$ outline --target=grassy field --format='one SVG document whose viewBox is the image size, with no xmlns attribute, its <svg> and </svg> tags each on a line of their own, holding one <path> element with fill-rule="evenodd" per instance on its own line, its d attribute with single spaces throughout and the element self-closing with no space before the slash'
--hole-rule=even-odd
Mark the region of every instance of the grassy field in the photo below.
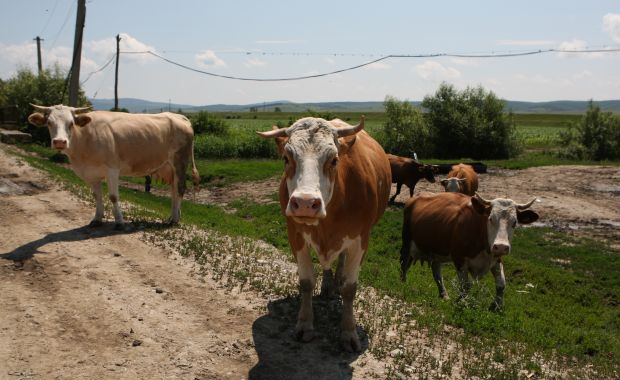
<svg viewBox="0 0 620 380">
<path fill-rule="evenodd" d="M 516 231 L 514 239 L 514 252 L 506 260 L 506 309 L 501 313 L 489 312 L 488 307 L 494 295 L 494 285 L 490 275 L 475 286 L 466 304 L 453 301 L 458 293 L 455 273 L 452 267 L 446 266 L 444 275 L 451 301 L 439 300 L 429 267 L 416 266 L 411 269 L 406 284 L 400 282 L 398 274 L 402 209 L 390 207 L 373 231 L 368 254 L 360 276 L 360 281 L 404 302 L 421 326 L 432 331 L 440 331 L 445 324 L 463 329 L 466 337 L 476 337 L 486 345 L 494 345 L 497 339 L 531 353 L 540 352 L 546 355 L 556 354 L 575 358 L 578 363 L 591 364 L 601 373 L 608 374 L 617 369 L 620 352 L 620 276 L 620 252 L 594 241 L 576 239 L 547 228 L 523 228 Z M 230 205 L 235 212 L 229 214 L 217 206 L 183 203 L 183 222 L 234 236 L 244 236 L 265 241 L 288 253 L 285 222 L 277 204 L 257 204 L 248 199 L 239 199 Z M 236 182 L 262 179 L 281 172 L 282 165 L 279 160 L 226 160 L 199 162 L 201 174 L 214 185 L 228 185 Z M 169 215 L 169 199 L 121 188 L 121 198 L 148 210 L 148 216 L 163 219 Z M 51 154 L 45 149 L 36 148 L 45 158 L 28 157 L 28 161 L 70 182 L 83 187 L 80 180 L 69 170 L 50 161 Z"/>
<path fill-rule="evenodd" d="M 411 269 L 406 284 L 400 282 L 398 275 L 402 208 L 390 207 L 373 231 L 368 254 L 360 276 L 360 281 L 402 301 L 423 329 L 439 332 L 446 324 L 464 330 L 464 346 L 469 347 L 473 338 L 488 347 L 497 347 L 497 338 L 502 341 L 502 347 L 518 347 L 528 353 L 541 352 L 545 355 L 573 358 L 571 364 L 578 366 L 593 365 L 596 370 L 608 377 L 618 370 L 620 350 L 620 253 L 596 241 L 574 238 L 548 228 L 523 228 L 516 231 L 513 243 L 515 252 L 506 259 L 506 309 L 501 313 L 492 313 L 487 308 L 493 297 L 494 285 L 490 275 L 475 286 L 466 303 L 454 302 L 458 293 L 455 273 L 452 267 L 446 265 L 444 275 L 451 301 L 440 301 L 429 267 L 416 266 Z M 234 212 L 227 212 L 216 206 L 183 203 L 183 222 L 235 236 L 244 236 L 265 241 L 288 253 L 285 222 L 277 204 L 258 204 L 249 199 L 238 199 L 230 205 Z M 574 121 L 575 115 L 516 115 L 518 132 L 524 137 L 525 153 L 516 159 L 485 162 L 491 166 L 519 169 L 535 166 L 571 164 L 602 164 L 598 162 L 564 161 L 550 153 L 556 146 L 558 132 Z M 198 159 L 197 165 L 203 179 L 202 186 L 227 186 L 235 183 L 260 180 L 281 175 L 282 163 L 277 159 L 244 159 L 210 160 Z M 258 113 L 256 119 L 230 119 L 233 131 L 249 141 L 260 141 L 254 130 L 267 130 L 279 122 L 286 125 L 289 115 Z M 122 188 L 121 198 L 148 210 L 148 217 L 167 218 L 170 209 L 169 199 Z M 83 187 L 80 180 L 69 170 L 52 162 L 62 162 L 62 158 L 47 148 L 27 146 L 43 158 L 29 157 L 29 161 L 69 182 Z M 368 115 L 367 128 L 372 135 L 382 125 L 381 115 Z M 358 115 L 348 115 L 351 123 L 357 122 Z M 481 373 L 493 373 L 490 366 Z M 498 362 L 505 355 L 498 351 Z M 500 377 L 513 378 L 504 372 Z M 443 163 L 432 159 L 427 163 Z M 616 162 L 603 164 L 620 165 Z"/>
</svg>

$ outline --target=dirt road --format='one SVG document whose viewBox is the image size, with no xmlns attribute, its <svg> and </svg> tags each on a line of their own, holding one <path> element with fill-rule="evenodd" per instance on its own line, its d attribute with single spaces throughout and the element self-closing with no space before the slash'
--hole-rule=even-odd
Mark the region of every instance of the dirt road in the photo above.
<svg viewBox="0 0 620 380">
<path fill-rule="evenodd" d="M 207 276 L 198 275 L 191 260 L 144 243 L 140 238 L 141 232 L 118 233 L 110 223 L 96 230 L 86 227 L 95 209 L 61 189 L 43 174 L 6 153 L 7 145 L 0 145 L 0 379 L 305 379 L 314 378 L 337 379 L 363 378 L 383 372 L 383 365 L 364 353 L 357 355 L 344 354 L 322 338 L 304 346 L 292 340 L 296 300 L 283 299 L 270 301 L 248 291 L 228 292 Z M 364 369 L 357 364 L 363 358 Z"/>
</svg>

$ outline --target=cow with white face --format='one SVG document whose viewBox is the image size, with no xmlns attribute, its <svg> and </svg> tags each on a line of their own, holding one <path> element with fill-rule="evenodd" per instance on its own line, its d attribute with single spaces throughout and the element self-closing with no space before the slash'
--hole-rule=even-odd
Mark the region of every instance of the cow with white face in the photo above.
<svg viewBox="0 0 620 380">
<path fill-rule="evenodd" d="M 371 229 L 384 212 L 390 192 L 391 178 L 389 162 L 381 146 L 365 132 L 363 118 L 359 125 L 352 126 L 338 119 L 329 121 L 319 118 L 302 118 L 289 127 L 258 133 L 265 138 L 275 138 L 285 166 L 279 190 L 279 196 L 281 208 L 286 217 L 289 243 L 297 262 L 302 300 L 296 327 L 297 337 L 303 341 L 309 341 L 314 337 L 312 296 L 315 285 L 315 278 L 310 251 L 312 247 L 316 252 L 324 273 L 321 295 L 333 295 L 338 285 L 343 304 L 343 313 L 341 323 L 341 344 L 346 351 L 360 351 L 361 345 L 356 330 L 353 305 L 361 263 L 367 249 Z M 335 281 L 331 272 L 332 265 L 338 258 L 338 265 Z"/>
<path fill-rule="evenodd" d="M 181 201 L 185 191 L 185 172 L 191 159 L 194 184 L 198 185 L 199 177 L 194 163 L 193 150 L 193 130 L 189 121 L 185 116 L 167 112 L 159 114 L 135 114 L 101 111 L 88 112 L 88 108 L 77 108 L 60 105 L 48 107 L 33 105 L 36 111 L 27 118 L 32 125 L 49 128 L 51 140 L 51 146 L 69 157 L 71 167 L 77 175 L 92 187 L 96 200 L 96 213 L 89 226 L 101 226 L 104 213 L 102 194 L 102 180 L 106 179 L 117 229 L 122 229 L 124 221 L 119 204 L 119 176 L 143 176 L 150 175 L 172 185 L 172 208 L 171 223 L 179 223 Z"/>
<path fill-rule="evenodd" d="M 501 198 L 486 200 L 476 193 L 473 197 L 460 193 L 446 192 L 437 194 L 431 193 L 422 193 L 412 198 L 405 204 L 401 254 L 401 280 L 405 281 L 408 268 L 417 261 L 429 262 L 441 297 L 448 298 L 441 273 L 441 264 L 452 261 L 455 265 L 461 286 L 461 296 L 465 295 L 471 286 L 469 274 L 478 280 L 490 270 L 496 280 L 496 296 L 491 308 L 498 310 L 503 307 L 505 281 L 502 258 L 510 253 L 513 232 L 518 224 L 530 224 L 539 218 L 537 213 L 529 209 L 536 199 L 524 204 L 517 204 L 513 200 Z"/>
</svg>

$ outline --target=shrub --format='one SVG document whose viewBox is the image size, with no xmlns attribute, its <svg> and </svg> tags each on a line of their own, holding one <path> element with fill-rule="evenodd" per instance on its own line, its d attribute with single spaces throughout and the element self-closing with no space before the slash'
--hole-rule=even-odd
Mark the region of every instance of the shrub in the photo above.
<svg viewBox="0 0 620 380">
<path fill-rule="evenodd" d="M 435 157 L 440 158 L 459 158 L 463 157 L 505 159 L 516 155 L 519 151 L 519 146 L 516 134 L 516 129 L 512 112 L 504 113 L 504 102 L 496 97 L 494 93 L 485 91 L 482 87 L 472 88 L 468 87 L 462 92 L 457 91 L 452 85 L 442 83 L 434 96 L 427 96 L 423 99 L 422 106 L 429 112 L 426 114 L 435 148 Z"/>
<path fill-rule="evenodd" d="M 420 110 L 407 101 L 400 101 L 393 97 L 387 96 L 384 102 L 387 120 L 377 137 L 379 141 L 383 146 L 386 152 L 407 157 L 413 157 L 415 152 L 421 157 L 430 157 L 433 153 L 433 148 L 430 131 Z"/>
<path fill-rule="evenodd" d="M 205 133 L 220 136 L 224 136 L 228 135 L 230 130 L 229 126 L 225 121 L 214 116 L 206 111 L 201 111 L 191 115 L 190 118 L 195 134 L 201 134 Z"/>
<path fill-rule="evenodd" d="M 600 107 L 590 100 L 587 112 L 578 124 L 572 124 L 567 131 L 560 132 L 560 143 L 564 148 L 558 153 L 561 157 L 573 159 L 589 159 L 598 161 L 608 159 L 616 159 L 620 158 L 620 118 L 614 115 L 610 112 L 601 112 Z"/>
</svg>

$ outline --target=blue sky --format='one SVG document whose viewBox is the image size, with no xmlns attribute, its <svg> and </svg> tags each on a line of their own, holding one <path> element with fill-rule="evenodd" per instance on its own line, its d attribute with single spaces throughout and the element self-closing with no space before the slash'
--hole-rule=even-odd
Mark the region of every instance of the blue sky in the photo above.
<svg viewBox="0 0 620 380">
<path fill-rule="evenodd" d="M 100 68 L 113 56 L 116 46 L 115 35 L 122 34 L 121 51 L 151 51 L 189 67 L 222 75 L 255 78 L 282 78 L 321 74 L 365 63 L 389 54 L 480 53 L 518 52 L 545 49 L 620 49 L 620 2 L 616 1 L 376 1 L 290 1 L 88 0 L 82 60 L 81 81 Z M 186 70 L 145 54 L 121 54 L 118 96 L 195 105 L 260 103 L 281 100 L 300 102 L 340 101 L 381 101 L 388 95 L 401 99 L 418 100 L 434 92 L 443 80 L 460 88 L 481 85 L 505 99 L 526 101 L 608 99 L 620 99 L 620 53 L 611 53 L 581 54 L 550 53 L 512 58 L 456 58 L 450 57 L 392 58 L 355 70 L 318 78 L 296 81 L 268 82 L 241 81 L 211 77 Z M 2 0 L 0 4 L 0 78 L 8 79 L 23 65 L 36 70 L 36 35 L 43 38 L 43 64 L 48 67 L 56 62 L 68 69 L 72 52 L 77 0 Z M 83 86 L 88 97 L 114 98 L 114 66 L 113 62 L 104 70 L 90 76 Z"/>
</svg>

